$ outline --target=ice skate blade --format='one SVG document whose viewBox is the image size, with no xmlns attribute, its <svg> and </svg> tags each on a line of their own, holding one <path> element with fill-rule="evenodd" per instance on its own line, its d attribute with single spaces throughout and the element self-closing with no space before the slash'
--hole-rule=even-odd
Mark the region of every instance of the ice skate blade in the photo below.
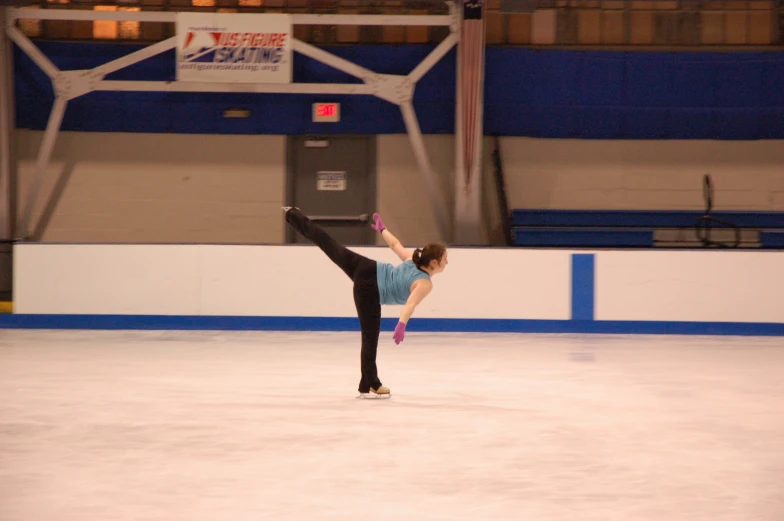
<svg viewBox="0 0 784 521">
<path fill-rule="evenodd" d="M 391 395 L 392 394 L 384 394 L 380 395 L 373 393 L 360 393 L 357 397 L 357 399 L 368 399 L 372 400 L 385 399 L 389 399 Z"/>
</svg>

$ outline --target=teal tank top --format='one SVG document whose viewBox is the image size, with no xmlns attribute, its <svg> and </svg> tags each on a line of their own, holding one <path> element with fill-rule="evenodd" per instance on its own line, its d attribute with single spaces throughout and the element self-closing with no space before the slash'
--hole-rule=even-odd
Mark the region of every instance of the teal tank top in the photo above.
<svg viewBox="0 0 784 521">
<path fill-rule="evenodd" d="M 377 262 L 377 280 L 381 304 L 394 304 L 401 305 L 406 303 L 411 293 L 411 286 L 416 280 L 425 278 L 430 279 L 430 276 L 416 267 L 412 260 L 408 260 L 396 266 L 388 263 L 381 262 Z"/>
</svg>

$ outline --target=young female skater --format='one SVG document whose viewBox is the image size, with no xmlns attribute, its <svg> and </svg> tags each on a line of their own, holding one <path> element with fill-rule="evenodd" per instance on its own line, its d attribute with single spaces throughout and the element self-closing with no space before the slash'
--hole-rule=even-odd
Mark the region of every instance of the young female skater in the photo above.
<svg viewBox="0 0 784 521">
<path fill-rule="evenodd" d="M 411 253 L 387 230 L 378 214 L 373 214 L 374 222 L 371 226 L 380 233 L 389 246 L 404 263 L 397 266 L 372 260 L 349 250 L 337 242 L 322 229 L 308 218 L 297 207 L 283 207 L 287 222 L 305 237 L 320 248 L 353 282 L 353 294 L 361 329 L 361 378 L 358 389 L 361 397 L 389 397 L 390 389 L 382 385 L 378 375 L 376 359 L 381 320 L 381 304 L 404 305 L 392 338 L 398 344 L 403 341 L 407 323 L 417 306 L 432 290 L 431 277 L 443 271 L 448 263 L 446 248 L 443 244 L 430 244 Z"/>
</svg>

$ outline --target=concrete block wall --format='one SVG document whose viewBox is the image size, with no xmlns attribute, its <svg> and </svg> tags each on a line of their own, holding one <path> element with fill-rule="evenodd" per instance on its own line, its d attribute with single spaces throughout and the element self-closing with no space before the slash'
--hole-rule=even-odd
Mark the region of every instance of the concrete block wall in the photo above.
<svg viewBox="0 0 784 521">
<path fill-rule="evenodd" d="M 34 214 L 33 224 L 38 221 L 60 171 L 68 172 L 68 182 L 41 240 L 49 242 L 132 242 L 281 243 L 286 239 L 279 209 L 285 198 L 285 140 L 284 136 L 140 134 L 61 132 Z M 784 141 L 633 141 L 502 138 L 501 147 L 509 208 L 592 209 L 703 209 L 702 176 L 710 172 L 716 185 L 715 204 L 718 210 L 784 210 Z M 420 244 L 439 239 L 432 204 L 406 135 L 379 135 L 377 147 L 377 206 L 388 226 L 408 244 Z M 439 178 L 451 215 L 454 204 L 454 136 L 432 135 L 425 138 L 432 165 Z M 504 244 L 491 159 L 493 139 L 485 139 L 484 214 L 488 244 Z M 20 212 L 34 176 L 35 161 L 43 133 L 21 130 L 17 131 Z"/>
<path fill-rule="evenodd" d="M 286 166 L 285 136 L 141 134 L 61 132 L 33 214 L 33 226 L 40 221 L 47 199 L 56 190 L 57 178 L 64 172 L 68 180 L 41 240 L 47 242 L 126 242 L 285 243 L 285 231 L 280 209 L 285 200 Z M 378 207 L 389 227 L 406 243 L 419 244 L 439 240 L 435 218 L 425 183 L 420 173 L 407 135 L 382 135 L 378 141 Z M 450 136 L 433 135 L 424 137 L 431 161 L 451 210 L 453 202 L 454 139 Z M 35 164 L 43 133 L 19 129 L 17 138 L 20 160 L 18 166 L 20 202 L 24 202 L 35 178 Z"/>
<path fill-rule="evenodd" d="M 378 210 L 384 217 L 385 224 L 404 244 L 423 245 L 429 242 L 440 241 L 434 210 L 426 184 L 420 172 L 407 135 L 383 135 L 378 137 Z M 454 200 L 454 180 L 455 156 L 454 137 L 447 135 L 425 135 L 425 143 L 433 170 L 438 177 L 451 216 L 453 212 Z M 377 239 L 377 244 L 385 244 L 380 235 Z"/>
<path fill-rule="evenodd" d="M 784 210 L 784 141 L 574 141 L 510 138 L 502 140 L 502 152 L 511 208 L 591 209 L 703 209 L 702 177 L 710 173 L 715 186 L 715 205 L 721 210 L 750 210 L 767 211 Z"/>
<path fill-rule="evenodd" d="M 64 132 L 59 135 L 51 164 L 37 203 L 33 222 L 39 222 L 46 201 L 54 189 L 59 174 L 65 170 L 68 180 L 47 228 L 41 240 L 49 242 L 280 242 L 283 235 L 283 221 L 278 218 L 285 187 L 285 139 L 280 136 L 218 136 Z M 42 136 L 40 132 L 18 131 L 20 161 L 18 166 L 20 202 L 24 203 L 35 175 L 35 160 Z"/>
</svg>

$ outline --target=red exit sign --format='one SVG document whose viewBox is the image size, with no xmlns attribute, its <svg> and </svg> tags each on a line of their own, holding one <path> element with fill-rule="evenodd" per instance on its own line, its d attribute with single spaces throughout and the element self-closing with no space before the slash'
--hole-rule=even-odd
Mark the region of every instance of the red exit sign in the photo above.
<svg viewBox="0 0 784 521">
<path fill-rule="evenodd" d="M 313 103 L 313 122 L 340 122 L 340 103 Z"/>
</svg>

